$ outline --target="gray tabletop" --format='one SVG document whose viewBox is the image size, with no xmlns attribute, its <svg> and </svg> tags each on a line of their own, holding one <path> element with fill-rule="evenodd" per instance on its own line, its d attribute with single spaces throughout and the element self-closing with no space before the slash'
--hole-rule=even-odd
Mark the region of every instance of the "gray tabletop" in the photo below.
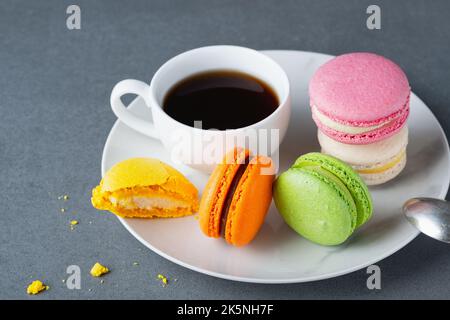
<svg viewBox="0 0 450 320">
<path fill-rule="evenodd" d="M 450 26 L 449 21 L 450 1 L 376 1 L 381 8 L 381 30 L 368 30 L 366 8 L 374 1 L 287 1 L 202 1 L 198 0 L 74 1 L 81 7 L 81 30 L 68 30 L 66 26 L 66 9 L 73 1 L 11 1 L 0 2 L 0 273 L 2 284 L 0 298 L 37 299 L 119 298 L 140 299 L 223 298 L 228 299 L 271 298 L 450 298 L 450 251 L 448 246 L 421 235 L 397 253 L 379 263 L 382 273 L 382 290 L 368 290 L 366 269 L 337 278 L 309 283 L 285 285 L 263 285 L 234 282 L 215 278 L 191 271 L 168 261 L 147 249 L 128 233 L 113 215 L 100 214 L 90 206 L 91 190 L 99 181 L 102 149 L 110 129 L 116 119 L 109 107 L 109 95 L 113 85 L 123 78 L 148 79 L 165 60 L 185 50 L 210 44 L 234 44 L 259 49 L 290 49 L 339 54 L 351 51 L 373 51 L 394 59 L 406 71 L 413 89 L 432 110 L 446 131 L 450 131 Z M 68 265 L 78 265 L 82 271 L 81 290 L 69 290 L 63 282 Z M 33 298 L 26 294 L 26 286 L 32 279 L 43 279 L 51 289 Z M 95 261 L 101 261 L 113 271 L 101 282 L 87 274 Z M 171 281 L 165 288 L 155 279 L 158 273 L 166 274 Z M 68 222 L 77 219 L 79 223 L 72 232 Z M 66 193 L 71 198 L 65 202 L 57 198 Z"/>
</svg>

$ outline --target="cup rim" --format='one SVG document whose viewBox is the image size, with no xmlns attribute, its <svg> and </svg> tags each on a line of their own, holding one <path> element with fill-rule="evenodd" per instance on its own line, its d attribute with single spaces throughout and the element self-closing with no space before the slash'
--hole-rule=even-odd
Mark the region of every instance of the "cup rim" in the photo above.
<svg viewBox="0 0 450 320">
<path fill-rule="evenodd" d="M 268 56 L 256 50 L 242 46 L 228 45 L 213 45 L 209 46 L 205 46 L 185 51 L 171 58 L 161 65 L 152 77 L 150 84 L 150 91 L 151 109 L 155 108 L 164 117 L 175 122 L 183 127 L 197 131 L 209 133 L 224 133 L 248 130 L 253 127 L 263 125 L 278 113 L 282 111 L 280 110 L 287 107 L 287 103 L 290 98 L 290 84 L 286 73 L 278 63 Z M 283 88 L 282 96 L 275 111 L 263 119 L 248 126 L 238 128 L 221 130 L 197 128 L 182 123 L 168 115 L 163 109 L 160 103 L 157 102 L 154 91 L 154 83 L 165 67 L 176 60 L 181 56 L 194 53 L 203 50 L 212 48 L 228 48 L 242 50 L 258 55 L 273 65 L 280 74 Z"/>
</svg>

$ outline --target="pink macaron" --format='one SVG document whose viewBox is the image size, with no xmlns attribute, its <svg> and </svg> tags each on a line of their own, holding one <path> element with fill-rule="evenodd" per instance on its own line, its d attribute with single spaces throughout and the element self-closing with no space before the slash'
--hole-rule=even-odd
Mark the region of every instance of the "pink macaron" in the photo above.
<svg viewBox="0 0 450 320">
<path fill-rule="evenodd" d="M 400 67 L 390 60 L 379 55 L 371 53 L 349 53 L 337 57 L 322 65 L 315 73 L 309 85 L 310 102 L 313 118 L 320 130 L 329 137 L 339 142 L 347 144 L 368 144 L 388 138 L 398 132 L 405 125 L 409 112 L 409 105 L 410 87 L 407 77 Z"/>
</svg>

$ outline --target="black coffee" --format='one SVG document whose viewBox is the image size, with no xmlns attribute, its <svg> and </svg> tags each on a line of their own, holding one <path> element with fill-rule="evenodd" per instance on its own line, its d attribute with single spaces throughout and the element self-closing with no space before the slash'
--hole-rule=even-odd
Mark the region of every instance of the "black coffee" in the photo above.
<svg viewBox="0 0 450 320">
<path fill-rule="evenodd" d="M 168 115 L 180 122 L 190 126 L 194 126 L 194 121 L 202 121 L 202 129 L 217 129 L 221 130 L 241 128 L 259 122 L 275 111 L 279 104 L 277 96 L 267 84 L 258 79 L 247 74 L 231 71 L 212 71 L 194 75 L 179 82 L 167 93 L 162 107 Z"/>
</svg>

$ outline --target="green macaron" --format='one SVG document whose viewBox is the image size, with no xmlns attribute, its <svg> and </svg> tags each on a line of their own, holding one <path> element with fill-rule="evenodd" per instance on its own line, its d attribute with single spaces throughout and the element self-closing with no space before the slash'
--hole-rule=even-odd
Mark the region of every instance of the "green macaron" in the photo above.
<svg viewBox="0 0 450 320">
<path fill-rule="evenodd" d="M 324 245 L 337 245 L 343 243 L 353 232 L 357 228 L 367 221 L 371 216 L 373 208 L 371 197 L 367 187 L 357 173 L 350 167 L 341 161 L 333 157 L 319 153 L 308 153 L 298 158 L 292 167 L 280 175 L 274 183 L 274 196 L 275 204 L 287 224 L 302 236 L 316 243 Z"/>
</svg>

